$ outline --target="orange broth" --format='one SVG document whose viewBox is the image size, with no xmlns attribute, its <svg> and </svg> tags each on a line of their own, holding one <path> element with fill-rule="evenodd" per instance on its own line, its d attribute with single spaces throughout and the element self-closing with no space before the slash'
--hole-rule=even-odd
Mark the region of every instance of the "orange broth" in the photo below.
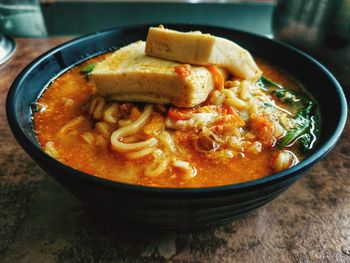
<svg viewBox="0 0 350 263">
<path fill-rule="evenodd" d="M 136 160 L 129 160 L 114 152 L 109 147 L 100 147 L 88 144 L 83 141 L 80 135 L 84 132 L 93 130 L 93 123 L 86 114 L 83 108 L 94 93 L 94 83 L 80 73 L 81 64 L 66 72 L 53 81 L 45 91 L 38 101 L 41 105 L 46 105 L 46 111 L 34 113 L 34 124 L 38 139 L 43 147 L 48 141 L 53 141 L 58 152 L 58 160 L 73 168 L 98 177 L 121 182 L 160 187 L 203 187 L 225 185 L 254 180 L 272 174 L 271 159 L 276 150 L 275 148 L 264 148 L 258 155 L 247 154 L 243 157 L 235 157 L 225 162 L 216 162 L 206 158 L 194 150 L 185 132 L 177 131 L 176 139 L 192 153 L 184 159 L 195 166 L 198 174 L 190 180 L 184 180 L 176 170 L 169 171 L 158 177 L 148 177 L 143 175 L 142 170 L 144 166 L 148 165 L 147 158 Z M 277 82 L 292 88 L 299 89 L 298 84 L 286 73 L 260 60 L 256 60 L 265 76 Z M 68 122 L 80 115 L 86 116 L 83 122 L 78 125 L 75 130 L 67 136 L 58 136 L 59 130 Z M 109 54 L 105 54 L 84 62 L 83 65 L 104 59 Z M 73 101 L 73 103 L 67 103 L 67 99 Z M 298 155 L 299 159 L 303 158 Z"/>
</svg>

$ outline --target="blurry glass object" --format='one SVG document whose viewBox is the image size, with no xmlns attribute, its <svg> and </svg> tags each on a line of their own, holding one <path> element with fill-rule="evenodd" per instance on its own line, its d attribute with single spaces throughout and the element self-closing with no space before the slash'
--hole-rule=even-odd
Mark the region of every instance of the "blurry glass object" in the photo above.
<svg viewBox="0 0 350 263">
<path fill-rule="evenodd" d="M 11 57 L 15 50 L 16 44 L 15 46 L 15 41 L 11 38 L 0 33 L 0 65 L 4 63 L 6 61 Z"/>
<path fill-rule="evenodd" d="M 47 36 L 47 33 L 39 2 L 38 0 L 0 0 L 0 32 L 13 36 L 24 37 L 42 37 Z"/>
<path fill-rule="evenodd" d="M 338 79 L 350 90 L 350 0 L 278 0 L 274 11 L 273 20 L 273 25 L 274 37 L 296 46 L 310 52 L 328 66 L 335 74 Z"/>
</svg>

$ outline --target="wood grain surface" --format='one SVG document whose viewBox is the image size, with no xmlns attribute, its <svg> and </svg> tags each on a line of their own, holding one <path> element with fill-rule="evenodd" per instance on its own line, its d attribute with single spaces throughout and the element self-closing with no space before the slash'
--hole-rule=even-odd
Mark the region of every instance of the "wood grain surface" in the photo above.
<svg viewBox="0 0 350 263">
<path fill-rule="evenodd" d="M 308 174 L 275 200 L 245 217 L 226 226 L 201 232 L 191 233 L 152 233 L 142 230 L 129 229 L 87 209 L 40 169 L 16 143 L 9 129 L 5 114 L 5 101 L 7 92 L 16 75 L 33 59 L 43 52 L 68 38 L 54 38 L 52 39 L 17 39 L 17 51 L 12 59 L 0 67 L 0 262 L 167 262 L 257 262 L 261 263 L 286 262 L 350 262 L 350 125 L 348 124 L 342 138 L 330 155 L 313 168 Z"/>
</svg>

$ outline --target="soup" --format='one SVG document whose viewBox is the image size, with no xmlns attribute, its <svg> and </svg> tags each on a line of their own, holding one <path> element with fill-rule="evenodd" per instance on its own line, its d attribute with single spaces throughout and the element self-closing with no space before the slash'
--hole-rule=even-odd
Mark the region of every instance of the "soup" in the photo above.
<svg viewBox="0 0 350 263">
<path fill-rule="evenodd" d="M 317 139 L 319 118 L 317 112 L 316 104 L 299 83 L 284 71 L 260 59 L 256 61 L 264 76 L 257 81 L 246 80 L 231 74 L 219 73 L 219 67 L 213 64 L 206 67 L 212 76 L 215 86 L 203 102 L 191 107 L 179 107 L 169 103 L 151 103 L 135 101 L 124 101 L 96 93 L 96 81 L 90 76 L 95 66 L 111 57 L 114 53 L 107 53 L 85 61 L 69 70 L 50 83 L 40 98 L 33 104 L 34 125 L 37 136 L 45 152 L 70 167 L 92 175 L 114 181 L 157 187 L 200 187 L 217 186 L 244 182 L 264 177 L 291 167 L 301 161 L 313 147 Z M 193 70 L 191 64 L 180 64 L 173 72 L 187 78 L 186 72 Z"/>
</svg>

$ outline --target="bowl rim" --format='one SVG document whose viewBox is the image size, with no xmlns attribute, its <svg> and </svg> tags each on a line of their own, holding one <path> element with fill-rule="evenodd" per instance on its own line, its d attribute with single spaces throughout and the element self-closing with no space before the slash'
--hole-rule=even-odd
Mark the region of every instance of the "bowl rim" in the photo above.
<svg viewBox="0 0 350 263">
<path fill-rule="evenodd" d="M 147 24 L 118 27 L 108 29 L 94 32 L 72 39 L 52 48 L 39 56 L 27 65 L 17 76 L 13 82 L 8 92 L 6 99 L 6 113 L 9 125 L 15 138 L 22 148 L 37 162 L 35 155 L 39 156 L 41 160 L 51 166 L 57 167 L 59 171 L 91 182 L 121 190 L 134 191 L 146 193 L 181 194 L 198 194 L 218 192 L 237 191 L 248 188 L 252 188 L 277 181 L 284 178 L 295 176 L 300 171 L 321 159 L 332 149 L 340 137 L 346 123 L 347 117 L 347 102 L 343 91 L 339 83 L 329 70 L 323 65 L 311 56 L 296 48 L 282 42 L 252 33 L 227 27 L 199 24 L 173 24 L 167 23 L 163 25 L 168 27 L 191 26 L 202 28 L 206 30 L 222 30 L 250 36 L 264 40 L 267 40 L 291 50 L 310 62 L 321 70 L 330 80 L 338 95 L 341 115 L 334 131 L 318 148 L 307 157 L 296 165 L 283 171 L 266 176 L 261 178 L 239 183 L 225 185 L 205 187 L 181 187 L 171 188 L 140 185 L 120 182 L 102 178 L 97 176 L 80 171 L 62 163 L 45 153 L 43 149 L 33 143 L 22 130 L 21 126 L 18 122 L 14 109 L 16 94 L 22 83 L 34 68 L 49 57 L 62 50 L 72 45 L 76 45 L 83 41 L 105 34 L 110 34 L 117 31 L 135 30 L 152 26 L 156 26 L 158 24 Z M 105 50 L 100 51 L 81 59 L 68 67 L 52 78 L 53 79 L 59 76 L 69 69 L 85 60 L 105 52 Z M 45 86 L 38 95 L 38 97 L 45 88 Z M 57 176 L 64 176 L 63 174 Z"/>
</svg>

